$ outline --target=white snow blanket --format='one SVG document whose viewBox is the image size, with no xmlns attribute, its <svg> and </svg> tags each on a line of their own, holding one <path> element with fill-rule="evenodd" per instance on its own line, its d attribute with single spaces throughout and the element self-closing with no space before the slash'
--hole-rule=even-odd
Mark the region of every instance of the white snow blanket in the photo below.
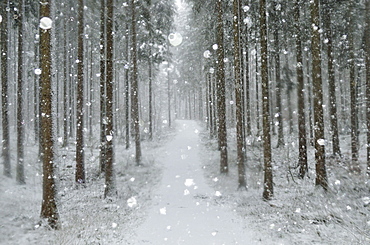
<svg viewBox="0 0 370 245">
<path fill-rule="evenodd" d="M 233 244 L 254 244 L 257 242 L 250 231 L 244 230 L 240 218 L 236 216 L 228 206 L 216 205 L 212 199 L 220 199 L 223 194 L 212 189 L 206 182 L 200 159 L 199 131 L 196 122 L 192 121 L 177 121 L 177 127 L 178 132 L 172 141 L 168 142 L 166 156 L 163 161 L 164 169 L 162 182 L 154 197 L 152 208 L 148 212 L 147 218 L 142 225 L 138 227 L 136 241 L 132 241 L 132 244 L 153 244 L 157 245 L 164 244 L 210 245 Z"/>
</svg>

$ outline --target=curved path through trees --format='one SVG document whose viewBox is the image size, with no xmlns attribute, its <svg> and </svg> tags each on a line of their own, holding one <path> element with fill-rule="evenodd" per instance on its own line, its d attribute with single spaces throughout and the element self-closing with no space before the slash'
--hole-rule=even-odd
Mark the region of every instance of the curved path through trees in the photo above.
<svg viewBox="0 0 370 245">
<path fill-rule="evenodd" d="M 193 121 L 176 121 L 176 127 L 177 133 L 173 140 L 169 141 L 166 147 L 166 155 L 163 161 L 164 168 L 162 181 L 154 196 L 152 207 L 148 211 L 147 219 L 136 229 L 136 235 L 132 244 L 169 244 L 173 245 L 178 244 L 198 245 L 225 244 L 257 244 L 256 235 L 247 229 L 242 227 L 246 225 L 237 215 L 233 213 L 230 207 L 217 204 L 217 200 L 221 200 L 220 193 L 212 189 L 206 182 L 200 158 L 199 126 Z"/>
</svg>

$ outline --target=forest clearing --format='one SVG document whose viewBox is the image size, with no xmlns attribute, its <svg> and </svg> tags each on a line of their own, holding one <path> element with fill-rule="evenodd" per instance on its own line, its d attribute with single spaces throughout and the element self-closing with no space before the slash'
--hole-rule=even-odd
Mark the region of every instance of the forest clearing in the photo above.
<svg viewBox="0 0 370 245">
<path fill-rule="evenodd" d="M 63 1 L 1 0 L 0 5 L 1 136 L 0 193 L 0 244 L 156 244 L 218 244 L 370 244 L 370 0 L 258 0 L 123 0 L 67 0 Z"/>
</svg>

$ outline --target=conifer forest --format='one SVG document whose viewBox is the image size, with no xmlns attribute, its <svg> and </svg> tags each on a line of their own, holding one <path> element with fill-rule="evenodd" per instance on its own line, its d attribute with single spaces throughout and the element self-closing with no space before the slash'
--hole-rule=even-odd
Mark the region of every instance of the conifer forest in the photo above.
<svg viewBox="0 0 370 245">
<path fill-rule="evenodd" d="M 152 245 L 291 244 L 370 244 L 370 0 L 58 0 L 0 0 L 1 155 L 0 160 L 0 244 L 12 245 L 81 244 L 99 245 L 112 244 Z"/>
</svg>

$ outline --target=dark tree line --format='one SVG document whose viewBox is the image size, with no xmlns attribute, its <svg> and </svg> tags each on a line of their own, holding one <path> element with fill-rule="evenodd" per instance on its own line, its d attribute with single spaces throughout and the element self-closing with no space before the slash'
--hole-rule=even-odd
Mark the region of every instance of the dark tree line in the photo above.
<svg viewBox="0 0 370 245">
<path fill-rule="evenodd" d="M 156 87 L 146 79 L 153 80 L 158 73 L 159 65 L 166 59 L 167 37 L 171 31 L 174 8 L 171 1 L 133 1 L 123 2 L 111 0 L 102 0 L 97 4 L 87 1 L 56 1 L 44 0 L 36 4 L 29 0 L 2 1 L 0 7 L 1 23 L 1 53 L 2 111 L 2 160 L 4 167 L 4 175 L 11 178 L 13 170 L 10 155 L 12 150 L 10 146 L 12 125 L 16 125 L 17 137 L 17 160 L 15 167 L 17 184 L 26 184 L 27 170 L 24 166 L 25 159 L 29 160 L 24 151 L 25 132 L 34 135 L 33 139 L 39 144 L 39 159 L 33 159 L 34 164 L 42 163 L 43 179 L 43 192 L 41 216 L 51 228 L 56 229 L 60 227 L 56 196 L 58 174 L 55 170 L 59 154 L 62 149 L 69 150 L 73 143 L 75 150 L 75 186 L 84 186 L 87 180 L 85 151 L 87 147 L 93 147 L 94 128 L 98 127 L 100 159 L 98 173 L 105 178 L 105 199 L 116 195 L 114 168 L 115 158 L 115 144 L 124 140 L 127 148 L 130 148 L 130 133 L 133 136 L 137 165 L 144 164 L 142 160 L 141 140 L 156 138 L 155 125 L 159 125 L 153 111 L 159 106 L 154 103 Z M 150 136 L 140 122 L 144 120 L 150 127 Z M 150 91 L 152 97 L 148 103 L 146 91 Z M 18 45 L 13 49 L 9 49 L 16 40 Z M 11 68 L 13 64 L 17 65 L 16 74 Z M 13 101 L 17 101 L 15 111 L 11 105 Z M 17 81 L 16 87 L 11 86 L 13 79 Z M 150 104 L 151 109 L 147 112 L 145 104 Z M 147 31 L 152 33 L 148 38 Z M 17 59 L 12 58 L 14 54 Z"/>
<path fill-rule="evenodd" d="M 194 111 L 200 102 L 206 106 L 206 116 L 198 118 L 205 121 L 212 137 L 216 137 L 219 142 L 221 173 L 227 173 L 229 145 L 226 139 L 228 129 L 236 128 L 236 166 L 248 164 L 248 151 L 253 149 L 246 142 L 253 146 L 253 138 L 262 137 L 264 162 L 264 187 L 263 198 L 270 199 L 273 195 L 273 142 L 277 142 L 276 147 L 284 149 L 287 136 L 295 135 L 298 147 L 297 176 L 303 179 L 308 173 L 308 149 L 314 148 L 315 160 L 316 185 L 328 191 L 328 180 L 326 166 L 326 156 L 331 155 L 338 158 L 344 158 L 340 138 L 350 135 L 351 151 L 351 172 L 361 172 L 361 164 L 359 159 L 360 139 L 368 129 L 368 120 L 362 116 L 369 96 L 362 91 L 368 90 L 368 24 L 360 25 L 368 20 L 368 1 L 333 1 L 329 0 L 301 1 L 287 1 L 277 0 L 253 2 L 248 0 L 222 1 L 206 1 L 188 0 L 192 8 L 189 35 L 193 32 L 200 34 L 192 38 L 190 43 L 185 45 L 183 55 L 195 62 L 208 53 L 193 69 L 198 69 L 197 74 L 204 76 L 202 99 L 192 104 Z M 185 64 L 182 72 L 184 79 L 198 83 L 198 79 L 194 77 L 194 71 Z M 239 184 L 246 185 L 244 170 L 239 168 Z M 215 67 L 216 79 L 212 76 Z M 182 90 L 189 89 L 180 84 Z M 226 85 L 225 90 L 222 83 L 223 79 Z M 214 43 L 219 48 L 213 49 Z M 215 7 L 216 14 L 211 13 Z M 331 143 L 332 149 L 327 148 Z M 365 67 L 366 73 L 362 72 Z"/>
</svg>

